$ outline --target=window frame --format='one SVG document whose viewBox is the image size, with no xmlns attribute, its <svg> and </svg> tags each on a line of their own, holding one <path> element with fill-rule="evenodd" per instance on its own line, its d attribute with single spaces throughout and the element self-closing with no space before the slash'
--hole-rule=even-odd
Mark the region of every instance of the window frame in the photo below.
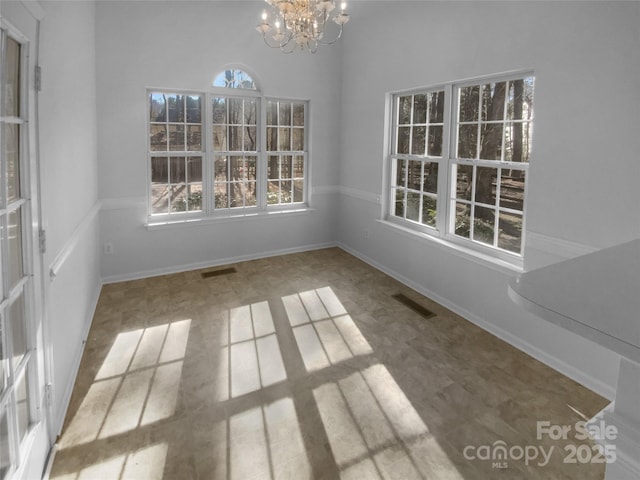
<svg viewBox="0 0 640 480">
<path fill-rule="evenodd" d="M 457 158 L 459 99 L 459 90 L 464 87 L 517 80 L 533 77 L 535 83 L 535 74 L 533 70 L 523 70 L 489 75 L 406 90 L 391 92 L 387 96 L 388 105 L 387 114 L 387 144 L 385 148 L 384 202 L 382 206 L 382 219 L 401 228 L 423 234 L 423 238 L 437 239 L 452 247 L 482 258 L 504 262 L 519 269 L 523 269 L 523 258 L 526 239 L 526 226 L 529 184 L 528 177 L 532 154 L 527 162 L 509 162 L 501 160 L 467 159 Z M 478 241 L 455 234 L 456 177 L 454 173 L 456 165 L 483 166 L 488 166 L 497 170 L 509 167 L 525 172 L 522 213 L 521 247 L 519 253 L 481 243 Z M 426 94 L 444 89 L 445 95 L 444 129 L 443 134 L 442 157 L 416 156 L 396 153 L 400 97 L 411 95 Z M 396 164 L 399 157 L 411 160 L 434 161 L 438 162 L 437 201 L 437 215 L 435 227 L 398 217 L 394 213 L 395 205 L 394 186 L 396 171 Z M 498 206 L 496 201 L 495 211 L 509 211 Z M 533 128 L 535 116 L 530 119 Z M 502 124 L 507 123 L 507 119 L 503 117 Z"/>
<path fill-rule="evenodd" d="M 206 115 L 205 126 L 207 141 L 206 148 L 209 153 L 205 155 L 210 172 L 207 176 L 208 191 L 205 195 L 208 201 L 208 208 L 204 215 L 211 217 L 225 217 L 243 215 L 249 215 L 265 208 L 261 201 L 264 194 L 261 179 L 261 151 L 263 147 L 263 127 L 262 116 L 264 107 L 261 92 L 255 89 L 237 89 L 221 87 L 213 87 L 211 92 L 206 93 Z M 223 97 L 227 99 L 256 99 L 256 152 L 245 150 L 238 151 L 230 150 L 214 150 L 213 128 L 214 124 L 212 119 L 213 111 L 212 102 L 215 97 Z M 256 157 L 255 193 L 256 197 L 256 204 L 239 207 L 231 207 L 215 208 L 215 179 L 213 175 L 215 168 L 215 159 L 218 155 L 230 157 L 235 156 L 244 156 L 248 154 Z M 228 186 L 232 182 L 227 178 L 226 182 Z"/>
<path fill-rule="evenodd" d="M 202 195 L 201 206 L 203 210 L 197 211 L 190 211 L 160 214 L 152 214 L 153 207 L 152 204 L 153 199 L 152 162 L 152 157 L 167 157 L 168 160 L 171 156 L 186 157 L 201 157 L 202 161 L 202 189 L 205 190 L 205 181 L 208 169 L 206 158 L 206 131 L 204 118 L 205 112 L 205 101 L 203 93 L 193 90 L 187 90 L 164 88 L 148 88 L 146 91 L 146 110 L 147 114 L 146 119 L 146 146 L 147 154 L 146 185 L 147 191 L 146 200 L 148 221 L 154 218 L 161 218 L 172 219 L 177 215 L 188 220 L 197 217 L 207 210 L 207 200 L 205 195 Z M 183 150 L 181 151 L 172 151 L 169 149 L 165 151 L 155 151 L 151 150 L 150 140 L 151 136 L 151 125 L 158 122 L 151 122 L 149 115 L 150 114 L 151 102 L 150 98 L 152 93 L 170 94 L 188 96 L 199 96 L 201 100 L 201 149 L 196 151 Z M 168 119 L 164 123 L 168 125 L 170 123 Z M 172 185 L 170 176 L 169 181 L 168 185 Z M 183 124 L 187 125 L 186 120 Z"/>
<path fill-rule="evenodd" d="M 405 227 L 410 228 L 429 235 L 433 235 L 444 228 L 444 220 L 442 215 L 437 215 L 435 226 L 431 226 L 406 219 L 406 205 L 404 218 L 396 217 L 392 211 L 395 205 L 395 198 L 392 193 L 393 187 L 393 179 L 397 177 L 397 163 L 393 160 L 418 161 L 422 162 L 422 171 L 426 163 L 436 163 L 438 167 L 437 189 L 435 195 L 437 203 L 435 208 L 440 209 L 442 202 L 439 194 L 446 186 L 446 179 L 442 173 L 446 172 L 450 145 L 449 138 L 449 131 L 446 127 L 449 121 L 450 110 L 447 106 L 449 96 L 447 92 L 447 85 L 436 85 L 430 87 L 414 89 L 398 92 L 391 95 L 391 108 L 390 137 L 388 159 L 389 167 L 387 187 L 388 205 L 385 214 L 386 218 Z M 444 90 L 443 135 L 441 156 L 436 156 L 396 153 L 395 151 L 398 140 L 397 134 L 399 122 L 399 102 L 401 97 L 433 93 Z M 409 148 L 411 151 L 412 138 L 410 133 L 409 142 Z M 413 127 L 414 122 L 407 124 Z M 408 194 L 408 186 L 406 189 Z"/>
<path fill-rule="evenodd" d="M 303 190 L 302 201 L 296 203 L 292 197 L 292 202 L 271 204 L 268 203 L 268 192 L 265 192 L 264 199 L 266 203 L 266 208 L 270 210 L 294 210 L 298 208 L 302 205 L 308 206 L 309 190 L 309 147 L 310 142 L 309 133 L 309 101 L 289 98 L 277 97 L 265 97 L 263 102 L 264 122 L 263 121 L 265 135 L 263 153 L 264 157 L 263 162 L 265 166 L 264 171 L 265 181 L 264 185 L 268 188 L 269 181 L 267 164 L 270 156 L 303 156 Z M 303 128 L 303 150 L 268 150 L 266 138 L 266 130 L 269 126 L 267 119 L 267 106 L 268 102 L 286 102 L 291 104 L 298 103 L 304 104 Z M 294 166 L 292 157 L 292 170 L 291 174 L 292 188 L 292 193 L 294 188 L 293 182 L 300 177 L 294 177 Z M 287 128 L 295 128 L 293 118 L 294 114 L 292 109 L 291 116 L 292 116 L 291 125 Z M 290 137 L 290 145 L 293 145 L 293 136 Z M 281 128 L 280 122 L 275 128 Z M 280 175 L 278 181 L 283 180 Z"/>
<path fill-rule="evenodd" d="M 310 100 L 304 99 L 266 96 L 260 90 L 254 78 L 255 89 L 219 87 L 212 86 L 208 91 L 202 91 L 159 87 L 155 88 L 146 88 L 146 137 L 147 165 L 146 174 L 147 196 L 147 210 L 146 223 L 147 227 L 165 224 L 175 224 L 199 221 L 248 217 L 264 214 L 294 211 L 308 210 L 310 195 L 310 174 L 309 170 L 310 146 L 309 120 Z M 202 100 L 202 150 L 197 152 L 176 151 L 176 156 L 195 156 L 202 155 L 202 210 L 187 212 L 182 211 L 162 213 L 152 213 L 152 159 L 158 152 L 151 151 L 150 138 L 152 123 L 149 115 L 152 93 L 158 93 L 200 96 Z M 214 151 L 213 126 L 213 111 L 212 102 L 215 97 L 234 98 L 255 98 L 257 111 L 256 168 L 256 205 L 230 208 L 215 208 L 214 183 L 215 159 L 219 152 L 225 156 L 242 155 L 246 152 Z M 267 151 L 266 133 L 267 125 L 266 109 L 269 101 L 296 103 L 304 103 L 304 151 L 279 152 Z M 303 155 L 303 197 L 301 202 L 268 204 L 267 199 L 268 180 L 267 175 L 267 163 L 269 155 L 284 154 Z M 171 157 L 171 151 L 159 152 Z"/>
</svg>

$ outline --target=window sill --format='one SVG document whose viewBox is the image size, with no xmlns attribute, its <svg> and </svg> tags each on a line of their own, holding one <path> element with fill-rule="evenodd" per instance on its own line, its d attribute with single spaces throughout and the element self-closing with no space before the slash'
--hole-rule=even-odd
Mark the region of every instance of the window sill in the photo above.
<svg viewBox="0 0 640 480">
<path fill-rule="evenodd" d="M 523 266 L 503 260 L 454 242 L 409 228 L 387 220 L 378 219 L 377 222 L 389 229 L 410 238 L 426 241 L 447 252 L 504 274 L 511 275 L 523 272 Z"/>
<path fill-rule="evenodd" d="M 164 219 L 155 221 L 153 218 L 149 218 L 145 226 L 148 231 L 162 230 L 174 228 L 183 228 L 191 226 L 197 226 L 248 221 L 260 219 L 289 216 L 304 215 L 308 215 L 316 210 L 313 208 L 301 205 L 299 208 L 268 211 L 260 210 L 249 213 L 230 214 L 183 218 L 177 219 Z"/>
</svg>

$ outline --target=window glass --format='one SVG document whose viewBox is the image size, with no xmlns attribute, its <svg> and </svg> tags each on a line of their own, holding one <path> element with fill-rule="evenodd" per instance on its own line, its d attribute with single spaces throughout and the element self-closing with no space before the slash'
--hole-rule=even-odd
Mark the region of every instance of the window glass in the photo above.
<svg viewBox="0 0 640 480">
<path fill-rule="evenodd" d="M 21 443 L 27 433 L 32 422 L 29 406 L 29 392 L 28 388 L 27 375 L 24 375 L 17 384 L 15 393 L 16 395 L 16 404 L 17 416 L 18 434 Z"/>
<path fill-rule="evenodd" d="M 216 76 L 213 83 L 214 87 L 230 88 L 235 89 L 243 89 L 256 90 L 256 86 L 254 81 L 248 73 L 238 69 L 228 69 Z"/>
<path fill-rule="evenodd" d="M 11 466 L 11 460 L 9 446 L 9 432 L 7 411 L 0 408 L 0 478 L 5 478 L 6 475 Z"/>
<path fill-rule="evenodd" d="M 17 41 L 10 37 L 6 37 L 4 65 L 5 74 L 4 85 L 4 94 L 5 98 L 4 115 L 10 117 L 19 117 L 21 114 L 20 104 L 21 58 L 21 46 Z"/>
<path fill-rule="evenodd" d="M 305 169 L 304 165 L 305 137 L 305 103 L 280 100 L 268 100 L 267 105 L 267 123 L 266 127 L 268 159 L 267 170 L 267 205 L 283 205 L 304 202 L 304 181 Z"/>
<path fill-rule="evenodd" d="M 149 92 L 149 110 L 150 114 L 149 133 L 150 169 L 151 185 L 150 214 L 167 214 L 187 212 L 197 212 L 202 210 L 202 165 L 203 145 L 202 130 L 202 95 L 161 92 Z"/>
<path fill-rule="evenodd" d="M 489 247 L 500 252 L 520 255 L 522 250 L 527 171 L 532 149 L 534 76 L 521 76 L 461 85 L 451 83 L 442 88 L 398 94 L 394 98 L 389 184 L 389 218 L 417 228 L 428 227 L 425 231 L 434 235 L 462 239 L 480 247 Z M 439 172 L 444 172 L 449 169 L 450 184 L 439 187 Z M 438 207 L 449 201 L 448 218 L 440 218 Z M 451 138 L 451 153 L 445 144 Z"/>
<path fill-rule="evenodd" d="M 214 210 L 253 207 L 257 205 L 257 162 L 258 140 L 257 122 L 258 116 L 258 103 L 255 98 L 231 97 L 216 96 L 212 98 L 214 150 L 221 155 L 216 155 L 214 163 L 214 191 L 213 196 Z"/>
<path fill-rule="evenodd" d="M 25 317 L 24 302 L 23 294 L 19 294 L 21 295 L 14 301 L 9 309 L 9 320 L 11 327 L 11 340 L 13 348 L 13 364 L 14 368 L 20 363 L 27 350 Z"/>
<path fill-rule="evenodd" d="M 3 346 L 5 342 L 4 338 L 4 334 L 3 325 L 4 319 L 0 316 L 0 397 L 4 391 L 6 386 L 6 382 L 7 368 L 5 367 L 6 359 L 5 351 Z"/>
<path fill-rule="evenodd" d="M 22 278 L 24 273 L 23 266 L 23 250 L 22 213 L 22 207 L 18 207 L 16 210 L 8 214 L 8 242 L 9 250 L 8 273 L 8 277 L 10 289 L 14 287 Z"/>
<path fill-rule="evenodd" d="M 396 139 L 392 155 L 393 181 L 392 186 L 395 202 L 390 214 L 395 217 L 432 228 L 436 227 L 437 209 L 438 177 L 439 159 L 442 155 L 443 149 L 444 89 L 415 94 L 399 96 L 395 102 L 397 123 L 394 128 Z"/>
<path fill-rule="evenodd" d="M 6 163 L 7 189 L 7 203 L 17 200 L 20 196 L 20 140 L 21 124 L 3 124 L 5 141 L 4 155 L 4 159 Z"/>
<path fill-rule="evenodd" d="M 281 99 L 269 99 L 246 92 L 224 92 L 218 88 L 212 95 L 155 91 L 148 92 L 149 110 L 149 137 L 148 144 L 150 175 L 149 215 L 172 215 L 189 213 L 214 214 L 235 209 L 234 216 L 241 209 L 279 207 L 306 202 L 307 141 L 306 122 L 307 102 Z M 218 74 L 213 86 L 241 90 L 256 90 L 256 84 L 248 74 L 240 70 L 230 69 Z M 428 109 L 429 100 L 425 97 L 421 102 L 422 108 Z M 211 153 L 207 152 L 206 144 L 211 141 Z M 204 108 L 205 97 L 209 103 L 208 108 Z M 266 169 L 266 176 L 259 174 Z M 265 116 L 260 115 L 264 107 Z"/>
<path fill-rule="evenodd" d="M 533 115 L 533 77 L 525 77 L 502 81 L 491 82 L 458 88 L 457 137 L 457 155 L 459 159 L 470 159 L 471 165 L 453 167 L 456 174 L 456 198 L 470 201 L 464 208 L 464 217 L 468 226 L 458 228 L 458 221 L 454 234 L 497 249 L 520 254 L 522 249 L 522 228 L 527 170 L 527 165 L 530 159 Z"/>
</svg>

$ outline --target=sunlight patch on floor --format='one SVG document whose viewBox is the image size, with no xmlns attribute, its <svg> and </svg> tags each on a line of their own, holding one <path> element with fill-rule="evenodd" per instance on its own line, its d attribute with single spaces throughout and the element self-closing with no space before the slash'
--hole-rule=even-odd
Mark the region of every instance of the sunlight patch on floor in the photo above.
<svg viewBox="0 0 640 480">
<path fill-rule="evenodd" d="M 229 461 L 230 471 L 228 476 L 229 480 L 241 480 L 249 478 L 269 478 L 273 480 L 283 478 L 311 478 L 311 468 L 307 456 L 293 400 L 287 397 L 266 405 L 253 408 L 234 415 L 229 420 Z"/>
<path fill-rule="evenodd" d="M 223 401 L 241 396 L 284 381 L 287 377 L 268 301 L 264 301 L 231 309 L 227 313 L 226 324 L 223 328 L 224 334 L 218 360 L 218 368 L 216 396 L 217 401 Z"/>
<path fill-rule="evenodd" d="M 161 443 L 152 445 L 130 453 L 113 457 L 98 463 L 87 466 L 77 472 L 51 477 L 52 480 L 95 480 L 99 479 L 128 480 L 134 480 L 162 478 L 168 448 L 166 443 Z"/>
<path fill-rule="evenodd" d="M 113 436 L 171 417 L 175 411 L 191 321 L 187 319 L 167 324 L 119 333 L 75 415 L 69 424 L 58 446 L 62 449 Z"/>
<path fill-rule="evenodd" d="M 376 364 L 362 371 L 350 375 L 336 382 L 326 383 L 315 389 L 313 393 L 337 465 L 342 479 L 370 479 L 401 478 L 406 479 L 439 478 L 438 474 L 446 474 L 448 479 L 462 478 L 443 450 L 438 444 L 402 390 L 384 365 Z"/>
<path fill-rule="evenodd" d="M 372 349 L 332 289 L 327 287 L 297 293 L 282 298 L 284 306 L 307 372 L 316 371 L 360 355 L 366 355 L 372 353 Z"/>
</svg>

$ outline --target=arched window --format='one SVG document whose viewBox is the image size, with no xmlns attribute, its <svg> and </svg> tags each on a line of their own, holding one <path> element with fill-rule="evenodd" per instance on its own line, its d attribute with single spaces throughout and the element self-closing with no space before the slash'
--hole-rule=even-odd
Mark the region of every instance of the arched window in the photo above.
<svg viewBox="0 0 640 480">
<path fill-rule="evenodd" d="M 214 215 L 218 217 L 255 214 L 260 211 L 296 210 L 306 203 L 308 196 L 306 192 L 308 161 L 307 118 L 308 102 L 303 100 L 264 97 L 254 74 L 250 74 L 242 67 L 227 66 L 214 77 L 210 92 L 167 90 L 148 90 L 148 150 L 150 174 L 149 218 L 160 224 L 170 217 L 201 218 Z"/>
<path fill-rule="evenodd" d="M 254 80 L 249 74 L 244 71 L 239 69 L 229 68 L 218 74 L 214 79 L 213 86 L 217 87 L 239 89 L 257 90 L 256 82 Z"/>
</svg>

